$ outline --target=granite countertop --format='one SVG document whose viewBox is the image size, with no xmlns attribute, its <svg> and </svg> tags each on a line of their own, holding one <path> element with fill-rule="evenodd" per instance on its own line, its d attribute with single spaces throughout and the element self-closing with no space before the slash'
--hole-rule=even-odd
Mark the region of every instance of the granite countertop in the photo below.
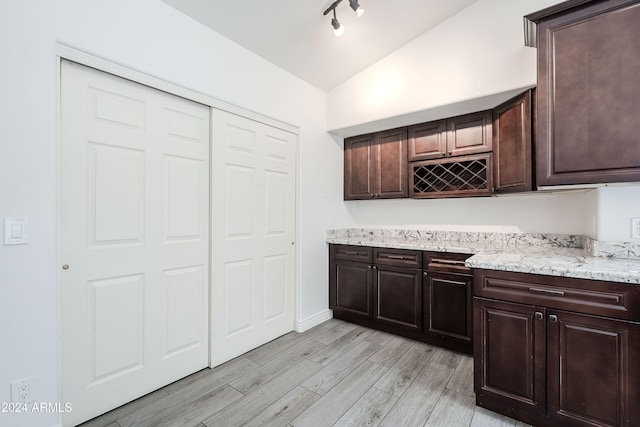
<svg viewBox="0 0 640 427">
<path fill-rule="evenodd" d="M 640 284 L 640 249 L 637 244 L 620 242 L 600 242 L 582 236 L 520 233 L 494 233 L 395 229 L 353 228 L 351 229 L 329 230 L 327 236 L 327 243 L 445 252 L 452 252 L 474 254 L 465 262 L 468 267 L 487 269 L 608 281 L 636 284 Z"/>
</svg>

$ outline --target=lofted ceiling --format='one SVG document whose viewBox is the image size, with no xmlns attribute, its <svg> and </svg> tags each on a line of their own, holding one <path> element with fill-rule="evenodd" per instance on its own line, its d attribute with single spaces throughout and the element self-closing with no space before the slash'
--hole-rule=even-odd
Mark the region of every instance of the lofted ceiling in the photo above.
<svg viewBox="0 0 640 427">
<path fill-rule="evenodd" d="M 212 0 L 162 0 L 166 3 L 214 30 L 218 33 L 264 58 L 270 62 L 324 91 L 328 91 L 470 5 L 478 0 L 358 0 L 365 12 L 360 18 L 351 10 L 348 0 L 343 0 L 336 9 L 338 19 L 347 29 L 342 36 L 336 37 L 331 26 L 331 14 L 323 17 L 323 12 L 330 6 L 333 0 Z"/>
</svg>

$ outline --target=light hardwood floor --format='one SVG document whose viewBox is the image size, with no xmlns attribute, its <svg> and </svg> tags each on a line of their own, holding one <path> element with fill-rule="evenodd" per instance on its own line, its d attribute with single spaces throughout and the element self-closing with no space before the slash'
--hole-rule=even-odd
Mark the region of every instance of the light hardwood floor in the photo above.
<svg viewBox="0 0 640 427">
<path fill-rule="evenodd" d="M 380 426 L 399 427 L 422 426 L 471 427 L 526 426 L 522 423 L 475 406 L 473 387 L 473 359 L 469 356 L 333 319 L 301 334 L 292 332 L 213 369 L 205 369 L 85 423 L 82 427 L 204 426 L 208 427 L 263 426 Z"/>
</svg>

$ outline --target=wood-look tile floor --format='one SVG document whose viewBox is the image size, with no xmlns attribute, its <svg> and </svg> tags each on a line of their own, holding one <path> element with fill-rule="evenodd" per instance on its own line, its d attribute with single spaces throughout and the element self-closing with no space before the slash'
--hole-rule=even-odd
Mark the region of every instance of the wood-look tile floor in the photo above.
<svg viewBox="0 0 640 427">
<path fill-rule="evenodd" d="M 470 427 L 527 426 L 522 423 L 475 406 L 473 387 L 473 359 L 469 356 L 333 319 L 303 333 L 292 332 L 213 369 L 204 369 L 81 425 L 87 427 L 195 426 L 200 427 L 271 426 L 381 426 L 400 427 L 423 426 Z"/>
</svg>

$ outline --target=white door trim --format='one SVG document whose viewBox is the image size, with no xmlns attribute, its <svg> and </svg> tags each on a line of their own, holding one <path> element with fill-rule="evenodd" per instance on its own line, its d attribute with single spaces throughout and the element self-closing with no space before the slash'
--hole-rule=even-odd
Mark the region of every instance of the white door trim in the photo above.
<svg viewBox="0 0 640 427">
<path fill-rule="evenodd" d="M 296 126 L 229 103 L 150 75 L 82 51 L 61 43 L 56 43 L 56 158 L 56 239 L 58 243 L 56 247 L 56 264 L 61 266 L 61 249 L 60 245 L 61 225 L 60 211 L 61 189 L 59 177 L 61 134 L 60 106 L 61 92 L 61 65 L 63 60 L 74 62 L 174 95 L 234 114 L 289 132 L 297 136 L 296 146 L 300 147 L 300 128 Z M 300 327 L 300 314 L 301 300 L 299 260 L 300 256 L 300 245 L 298 239 L 300 232 L 300 188 L 299 184 L 300 174 L 299 162 L 301 149 L 296 150 L 295 187 L 296 199 L 295 203 L 294 264 L 294 301 L 295 325 L 291 325 L 298 331 Z M 61 268 L 56 275 L 57 320 L 57 353 L 58 359 L 57 368 L 57 392 L 59 401 L 61 397 L 61 331 L 60 295 L 61 277 Z M 58 426 L 62 421 L 62 414 L 58 414 Z M 211 147 L 209 156 L 213 155 L 213 147 Z M 213 131 L 210 127 L 210 136 Z M 208 284 L 211 292 L 211 283 Z"/>
</svg>

